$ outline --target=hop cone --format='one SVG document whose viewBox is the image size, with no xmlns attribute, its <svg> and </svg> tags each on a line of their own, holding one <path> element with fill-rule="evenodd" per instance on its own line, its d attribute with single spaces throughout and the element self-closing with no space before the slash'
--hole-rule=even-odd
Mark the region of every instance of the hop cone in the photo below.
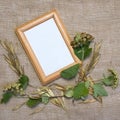
<svg viewBox="0 0 120 120">
<path fill-rule="evenodd" d="M 77 33 L 75 37 L 74 36 L 74 40 L 71 42 L 71 46 L 74 48 L 81 47 L 87 44 L 88 44 L 93 41 L 94 37 L 91 35 L 84 32 L 85 33 Z"/>
</svg>

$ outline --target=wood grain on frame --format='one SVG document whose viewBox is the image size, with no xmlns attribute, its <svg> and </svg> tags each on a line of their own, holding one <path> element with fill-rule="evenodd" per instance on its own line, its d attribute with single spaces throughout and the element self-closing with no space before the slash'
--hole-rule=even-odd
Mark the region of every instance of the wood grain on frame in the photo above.
<svg viewBox="0 0 120 120">
<path fill-rule="evenodd" d="M 68 35 L 66 30 L 56 10 L 53 10 L 48 13 L 43 15 L 43 16 L 37 18 L 21 26 L 16 29 L 16 33 L 27 54 L 29 56 L 30 60 L 34 67 L 36 72 L 37 72 L 37 74 L 43 85 L 45 85 L 60 77 L 60 72 L 65 69 L 78 63 L 82 63 L 81 62 L 74 54 L 72 47 L 70 45 L 70 39 L 69 35 Z M 65 43 L 69 50 L 74 60 L 74 62 L 69 65 L 66 66 L 61 69 L 54 72 L 54 73 L 47 76 L 45 74 L 43 69 L 42 68 L 40 63 L 36 57 L 35 53 L 34 53 L 32 48 L 24 33 L 26 31 L 46 21 L 52 18 L 53 18 L 63 38 Z"/>
</svg>

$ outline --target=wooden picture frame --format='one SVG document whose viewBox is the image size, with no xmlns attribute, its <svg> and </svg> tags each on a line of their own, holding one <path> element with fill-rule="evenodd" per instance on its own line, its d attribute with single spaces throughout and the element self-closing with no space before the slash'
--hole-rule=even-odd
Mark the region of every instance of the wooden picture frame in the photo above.
<svg viewBox="0 0 120 120">
<path fill-rule="evenodd" d="M 70 44 L 70 39 L 64 26 L 56 10 L 53 10 L 48 13 L 44 14 L 44 15 L 33 20 L 19 27 L 17 27 L 16 32 L 17 35 L 29 58 L 33 65 L 37 74 L 43 85 L 45 85 L 60 77 L 60 72 L 65 69 L 78 63 L 80 63 L 80 60 L 75 56 L 72 48 Z"/>
</svg>

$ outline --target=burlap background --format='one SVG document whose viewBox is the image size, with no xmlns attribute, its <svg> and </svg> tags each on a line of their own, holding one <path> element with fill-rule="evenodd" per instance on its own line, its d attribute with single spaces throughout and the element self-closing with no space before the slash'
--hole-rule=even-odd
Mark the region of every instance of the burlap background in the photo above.
<svg viewBox="0 0 120 120">
<path fill-rule="evenodd" d="M 110 67 L 114 66 L 114 67 L 120 74 L 120 0 L 0 0 L 0 39 L 4 40 L 5 39 L 14 43 L 16 47 L 17 53 L 19 57 L 21 64 L 24 65 L 25 70 L 26 74 L 30 77 L 30 83 L 36 86 L 41 86 L 40 82 L 33 68 L 16 35 L 14 30 L 18 26 L 30 20 L 35 18 L 52 9 L 55 8 L 57 9 L 65 25 L 70 36 L 73 37 L 76 32 L 86 32 L 90 33 L 95 36 L 97 42 L 98 41 L 103 40 L 103 43 L 101 51 L 101 58 L 99 63 L 93 72 L 93 75 L 96 79 L 101 77 L 104 71 L 105 72 L 109 66 Z M 77 104 L 73 105 L 70 100 L 65 103 L 69 111 L 66 112 L 56 107 L 51 104 L 48 105 L 45 110 L 38 114 L 32 116 L 28 115 L 34 110 L 29 109 L 28 107 L 24 106 L 20 109 L 14 112 L 11 110 L 14 106 L 24 102 L 24 99 L 18 99 L 14 98 L 6 105 L 0 105 L 0 120 L 63 120 L 120 120 L 120 86 L 114 91 L 108 88 L 109 96 L 103 99 L 103 104 L 97 103 L 97 102 L 89 104 Z M 5 61 L 3 57 L 4 51 L 0 45 L 0 96 L 2 93 L 2 86 L 17 79 L 16 75 L 8 66 Z M 62 79 L 55 81 L 62 84 L 71 84 L 72 82 L 69 83 Z"/>
</svg>

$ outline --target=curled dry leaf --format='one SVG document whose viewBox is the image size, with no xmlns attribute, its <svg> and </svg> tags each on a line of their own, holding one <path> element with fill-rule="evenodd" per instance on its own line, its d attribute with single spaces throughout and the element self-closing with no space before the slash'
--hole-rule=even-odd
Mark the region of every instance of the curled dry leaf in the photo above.
<svg viewBox="0 0 120 120">
<path fill-rule="evenodd" d="M 96 99 L 87 99 L 87 100 L 79 102 L 79 104 L 85 103 L 84 104 L 96 102 Z"/>
<path fill-rule="evenodd" d="M 27 103 L 25 102 L 21 103 L 23 104 L 17 105 L 11 110 L 14 111 L 15 111 L 19 109 L 25 104 Z"/>
<path fill-rule="evenodd" d="M 61 108 L 66 109 L 64 103 L 63 99 L 59 98 L 53 98 L 52 100 L 51 98 L 51 103 Z"/>
<path fill-rule="evenodd" d="M 47 89 L 48 93 L 50 97 L 54 97 L 50 100 L 51 102 L 51 103 L 55 105 L 64 109 L 65 109 L 65 107 L 63 99 L 62 99 L 58 97 L 59 98 L 55 98 L 54 99 L 55 95 L 51 89 Z"/>
<path fill-rule="evenodd" d="M 44 110 L 46 108 L 44 107 L 40 108 L 39 108 L 35 110 L 31 113 L 28 115 L 33 115 L 38 113 Z"/>
<path fill-rule="evenodd" d="M 65 90 L 65 87 L 56 83 L 54 83 L 48 87 L 54 87 L 58 90 L 63 91 Z"/>
</svg>

